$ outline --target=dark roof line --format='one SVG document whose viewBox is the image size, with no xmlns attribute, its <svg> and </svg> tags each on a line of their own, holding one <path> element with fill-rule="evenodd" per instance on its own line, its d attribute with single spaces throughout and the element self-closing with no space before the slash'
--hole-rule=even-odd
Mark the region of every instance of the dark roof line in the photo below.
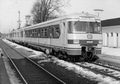
<svg viewBox="0 0 120 84">
<path fill-rule="evenodd" d="M 120 18 L 116 18 L 112 19 L 102 20 L 101 23 L 102 27 L 109 26 L 115 26 L 120 25 Z"/>
</svg>

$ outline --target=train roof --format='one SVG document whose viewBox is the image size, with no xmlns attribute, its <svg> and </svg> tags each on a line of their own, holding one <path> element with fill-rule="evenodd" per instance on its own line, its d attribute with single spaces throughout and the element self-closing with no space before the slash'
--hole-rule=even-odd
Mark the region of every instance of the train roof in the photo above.
<svg viewBox="0 0 120 84">
<path fill-rule="evenodd" d="M 41 26 L 42 25 L 51 23 L 63 20 L 73 18 L 86 17 L 93 17 L 97 19 L 101 19 L 96 15 L 95 15 L 87 13 L 76 13 L 68 15 L 67 15 L 54 19 L 43 22 L 30 26 L 26 27 L 24 27 L 25 30 L 30 29 L 34 27 Z"/>
<path fill-rule="evenodd" d="M 59 21 L 69 19 L 83 17 L 93 17 L 97 19 L 101 19 L 96 15 L 95 15 L 87 13 L 75 13 L 67 15 L 54 19 L 43 22 L 30 26 L 24 27 L 25 28 L 15 29 L 9 33 L 16 32 L 18 32 L 24 30 L 33 29 L 35 27 L 47 24 Z"/>
</svg>

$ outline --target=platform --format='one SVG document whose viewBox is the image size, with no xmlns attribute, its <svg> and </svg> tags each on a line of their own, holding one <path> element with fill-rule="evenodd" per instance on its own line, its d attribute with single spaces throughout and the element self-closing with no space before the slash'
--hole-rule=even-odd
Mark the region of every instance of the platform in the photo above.
<svg viewBox="0 0 120 84">
<path fill-rule="evenodd" d="M 11 84 L 6 70 L 2 57 L 0 57 L 0 84 Z"/>
<path fill-rule="evenodd" d="M 100 56 L 99 54 L 99 59 L 100 57 L 99 61 L 105 64 L 106 64 L 106 63 L 110 65 L 119 67 L 120 69 L 120 56 L 111 55 L 101 54 Z"/>
</svg>

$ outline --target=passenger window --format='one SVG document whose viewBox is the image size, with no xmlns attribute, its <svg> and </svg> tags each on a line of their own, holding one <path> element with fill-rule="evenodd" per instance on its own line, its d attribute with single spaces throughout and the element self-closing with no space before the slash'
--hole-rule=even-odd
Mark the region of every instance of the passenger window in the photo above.
<svg viewBox="0 0 120 84">
<path fill-rule="evenodd" d="M 50 26 L 48 32 L 48 34 L 49 38 L 53 38 L 53 33 L 54 31 L 53 26 Z"/>
<path fill-rule="evenodd" d="M 45 35 L 46 38 L 47 36 L 47 29 L 46 27 L 44 34 L 45 32 L 44 36 Z"/>
<path fill-rule="evenodd" d="M 44 34 L 42 33 L 44 33 L 42 28 L 41 30 L 41 35 L 43 38 Z"/>
<path fill-rule="evenodd" d="M 36 39 L 37 35 L 37 30 L 35 28 L 34 32 L 35 36 L 34 36 Z"/>
<path fill-rule="evenodd" d="M 38 31 L 38 37 L 42 36 L 39 34 L 41 34 L 41 30 L 39 28 Z"/>
<path fill-rule="evenodd" d="M 59 25 L 57 25 L 53 27 L 54 29 L 54 36 L 55 38 L 59 38 L 60 34 L 60 29 Z"/>
</svg>

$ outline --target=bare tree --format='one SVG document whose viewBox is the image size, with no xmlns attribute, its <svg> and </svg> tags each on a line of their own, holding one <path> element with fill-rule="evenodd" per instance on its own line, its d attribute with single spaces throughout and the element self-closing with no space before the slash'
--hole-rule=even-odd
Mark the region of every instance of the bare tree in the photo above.
<svg viewBox="0 0 120 84">
<path fill-rule="evenodd" d="M 63 0 L 37 0 L 34 4 L 32 9 L 31 12 L 31 13 L 33 17 L 33 22 L 34 24 L 38 23 L 51 19 L 58 17 L 59 16 L 55 13 L 63 14 L 61 13 L 65 13 L 64 12 L 61 8 L 65 6 L 69 3 L 69 0 L 66 2 Z"/>
</svg>

